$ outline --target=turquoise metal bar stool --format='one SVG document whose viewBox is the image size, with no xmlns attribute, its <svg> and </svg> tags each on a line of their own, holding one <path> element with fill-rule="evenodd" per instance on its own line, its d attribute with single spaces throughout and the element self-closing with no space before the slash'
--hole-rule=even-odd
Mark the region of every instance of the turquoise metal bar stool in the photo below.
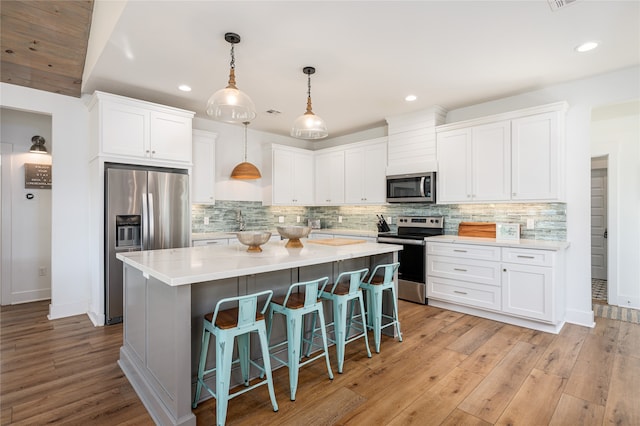
<svg viewBox="0 0 640 426">
<path fill-rule="evenodd" d="M 395 326 L 398 339 L 402 343 L 402 337 L 398 315 L 398 309 L 397 296 L 393 278 L 395 273 L 398 269 L 400 264 L 396 263 L 377 265 L 368 279 L 361 283 L 361 288 L 366 292 L 368 328 L 373 330 L 376 353 L 380 353 L 381 330 L 390 326 Z M 385 291 L 391 292 L 392 302 L 392 310 L 391 315 L 382 314 L 383 296 Z M 386 324 L 382 324 L 383 318 L 389 320 Z"/>
<path fill-rule="evenodd" d="M 218 301 L 213 312 L 204 316 L 201 353 L 200 357 L 196 390 L 192 406 L 196 408 L 203 385 L 216 400 L 216 417 L 218 425 L 225 425 L 227 409 L 230 399 L 267 383 L 274 412 L 278 410 L 273 384 L 264 314 L 273 294 L 272 290 L 242 296 L 227 298 Z M 234 393 L 229 393 L 232 363 L 240 363 L 242 378 L 246 388 Z M 259 337 L 264 365 L 260 365 L 250 359 L 250 333 L 257 333 Z M 209 369 L 205 369 L 210 337 L 213 333 L 215 337 L 216 367 Z M 250 365 L 257 367 L 261 372 L 260 376 L 266 375 L 266 379 L 249 386 L 249 375 Z M 204 378 L 216 370 L 216 388 L 214 392 L 205 382 Z M 235 361 L 231 361 L 235 342 L 237 340 L 239 358 Z M 263 308 L 258 312 L 258 300 L 266 296 Z M 222 306 L 235 306 L 223 311 Z"/>
<path fill-rule="evenodd" d="M 320 298 L 332 301 L 333 311 L 333 322 L 326 326 L 333 325 L 335 340 L 328 339 L 335 343 L 336 347 L 338 362 L 338 372 L 342 373 L 343 369 L 345 345 L 358 339 L 364 337 L 368 357 L 371 357 L 367 334 L 366 319 L 362 292 L 360 289 L 360 285 L 364 276 L 368 273 L 368 268 L 364 268 L 356 271 L 349 271 L 341 273 L 333 284 L 329 284 L 324 290 L 320 292 Z M 349 332 L 354 316 L 351 314 L 347 316 L 348 306 L 349 305 L 358 301 L 360 306 L 360 314 L 354 318 L 360 318 L 361 329 L 358 325 L 354 327 L 360 332 L 353 336 L 349 337 Z M 314 316 L 313 329 L 315 335 L 315 317 Z"/>
<path fill-rule="evenodd" d="M 287 340 L 278 344 L 271 346 L 272 357 L 282 364 L 287 366 L 289 370 L 290 392 L 291 401 L 295 400 L 298 381 L 299 368 L 320 358 L 325 357 L 329 379 L 333 379 L 327 346 L 327 338 L 322 303 L 319 297 L 319 292 L 324 290 L 329 278 L 325 277 L 312 281 L 295 283 L 290 286 L 285 296 L 275 297 L 271 300 L 267 322 L 267 335 L 270 340 L 274 313 L 285 315 L 287 335 Z M 305 315 L 315 313 L 319 318 L 322 340 L 321 344 L 314 343 L 313 339 L 307 340 L 303 339 Z M 301 363 L 303 341 L 308 343 L 309 347 L 308 352 L 313 352 L 312 346 L 320 346 L 324 351 Z M 273 353 L 273 350 L 287 344 L 287 361 L 283 360 Z"/>
</svg>

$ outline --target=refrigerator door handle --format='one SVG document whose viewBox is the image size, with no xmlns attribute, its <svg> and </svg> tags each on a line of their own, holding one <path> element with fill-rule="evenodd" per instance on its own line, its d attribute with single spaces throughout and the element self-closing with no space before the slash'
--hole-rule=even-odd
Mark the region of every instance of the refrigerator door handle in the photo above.
<svg viewBox="0 0 640 426">
<path fill-rule="evenodd" d="M 149 211 L 148 218 L 148 240 L 149 244 L 148 249 L 153 249 L 157 248 L 156 246 L 154 232 L 155 225 L 154 220 L 154 204 L 153 193 L 148 193 L 148 213 Z"/>
<path fill-rule="evenodd" d="M 147 193 L 143 193 L 142 196 L 142 249 L 146 251 L 149 247 L 149 221 Z"/>
</svg>

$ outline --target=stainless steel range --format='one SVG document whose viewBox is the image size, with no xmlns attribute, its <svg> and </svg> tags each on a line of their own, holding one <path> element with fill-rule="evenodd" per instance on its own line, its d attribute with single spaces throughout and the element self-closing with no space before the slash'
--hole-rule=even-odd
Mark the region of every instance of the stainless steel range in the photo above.
<svg viewBox="0 0 640 426">
<path fill-rule="evenodd" d="M 444 216 L 400 216 L 397 220 L 397 233 L 389 232 L 379 233 L 377 241 L 381 243 L 403 244 L 403 250 L 398 253 L 400 265 L 398 272 L 398 298 L 426 305 L 426 237 L 444 234 Z"/>
</svg>

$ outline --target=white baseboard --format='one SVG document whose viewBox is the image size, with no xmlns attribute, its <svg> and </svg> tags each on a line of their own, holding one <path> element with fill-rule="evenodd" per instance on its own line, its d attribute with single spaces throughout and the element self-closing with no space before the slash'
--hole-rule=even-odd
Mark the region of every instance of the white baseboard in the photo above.
<svg viewBox="0 0 640 426">
<path fill-rule="evenodd" d="M 72 316 L 86 314 L 88 310 L 88 301 L 84 301 L 67 304 L 53 304 L 53 303 L 49 305 L 49 312 L 48 319 L 50 320 Z"/>
<path fill-rule="evenodd" d="M 105 318 L 104 314 L 100 314 L 89 310 L 87 314 L 92 323 L 97 327 L 104 326 L 105 324 Z"/>
<path fill-rule="evenodd" d="M 51 288 L 41 289 L 25 291 L 11 293 L 11 304 L 20 304 L 38 301 L 51 299 Z"/>
<path fill-rule="evenodd" d="M 567 309 L 565 315 L 565 321 L 572 324 L 593 328 L 595 325 L 594 313 L 593 310 L 587 311 L 582 311 L 570 309 Z"/>
</svg>

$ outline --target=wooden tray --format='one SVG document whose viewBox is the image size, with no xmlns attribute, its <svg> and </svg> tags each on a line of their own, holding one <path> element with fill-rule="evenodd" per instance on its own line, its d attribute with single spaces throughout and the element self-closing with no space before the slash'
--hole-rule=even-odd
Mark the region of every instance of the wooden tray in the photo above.
<svg viewBox="0 0 640 426">
<path fill-rule="evenodd" d="M 356 244 L 363 243 L 367 242 L 365 240 L 357 239 L 333 238 L 329 239 L 311 239 L 307 240 L 308 243 L 321 244 L 332 246 L 338 246 Z"/>
<path fill-rule="evenodd" d="M 458 236 L 476 237 L 495 238 L 496 236 L 496 223 L 478 222 L 460 222 L 458 230 Z"/>
</svg>

